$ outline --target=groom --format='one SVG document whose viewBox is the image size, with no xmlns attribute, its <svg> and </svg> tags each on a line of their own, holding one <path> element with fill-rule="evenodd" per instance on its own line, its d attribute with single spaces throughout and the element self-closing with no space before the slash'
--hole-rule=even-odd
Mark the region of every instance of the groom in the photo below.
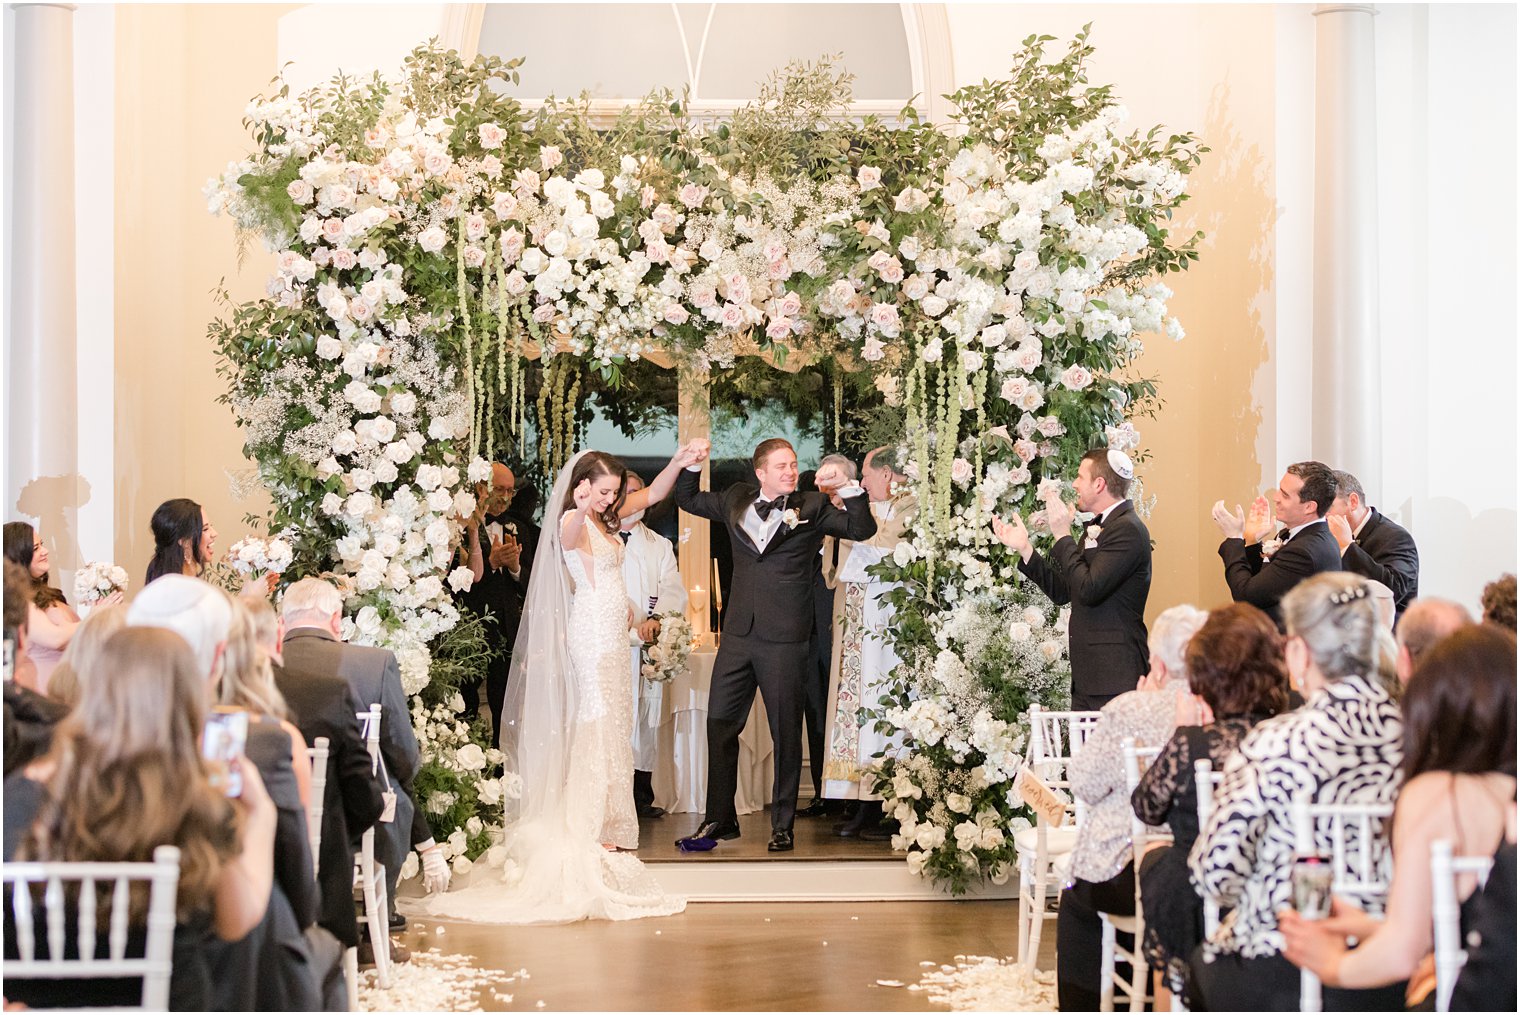
<svg viewBox="0 0 1520 1015">
<path fill-rule="evenodd" d="M 819 470 L 816 481 L 821 492 L 797 493 L 798 469 L 795 451 L 788 441 L 774 437 L 758 444 L 752 458 L 757 484 L 737 483 L 721 494 L 700 491 L 700 465 L 688 466 L 676 482 L 675 499 L 681 510 L 726 525 L 733 549 L 733 577 L 711 687 L 707 725 L 709 766 L 704 820 L 694 836 L 676 842 L 684 848 L 709 849 L 720 839 L 734 839 L 740 835 L 735 803 L 740 737 L 758 688 L 764 701 L 776 753 L 769 852 L 793 850 L 792 828 L 801 773 L 803 683 L 813 624 L 812 574 L 825 536 L 862 541 L 875 534 L 876 525 L 862 487 L 849 483 L 835 465 Z M 843 510 L 832 505 L 830 493 L 842 498 Z"/>
</svg>

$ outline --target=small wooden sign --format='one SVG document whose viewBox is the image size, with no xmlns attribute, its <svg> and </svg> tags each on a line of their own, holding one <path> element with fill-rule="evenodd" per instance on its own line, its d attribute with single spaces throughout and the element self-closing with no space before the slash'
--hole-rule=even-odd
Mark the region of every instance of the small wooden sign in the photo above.
<svg viewBox="0 0 1520 1015">
<path fill-rule="evenodd" d="M 1015 787 L 1021 799 L 1052 827 L 1060 827 L 1068 817 L 1065 802 L 1050 789 L 1035 773 L 1032 768 L 1025 766 L 1021 771 L 1015 782 Z"/>
</svg>

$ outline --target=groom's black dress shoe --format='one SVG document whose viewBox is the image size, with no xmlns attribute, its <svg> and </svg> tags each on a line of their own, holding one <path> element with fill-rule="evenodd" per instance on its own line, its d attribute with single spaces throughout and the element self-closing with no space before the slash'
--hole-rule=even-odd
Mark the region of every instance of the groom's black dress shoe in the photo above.
<svg viewBox="0 0 1520 1015">
<path fill-rule="evenodd" d="M 740 837 L 740 830 L 737 821 L 729 822 L 706 821 L 688 838 L 696 839 L 731 840 Z"/>
<path fill-rule="evenodd" d="M 782 852 L 794 850 L 793 832 L 789 829 L 779 829 L 774 831 L 766 847 L 769 852 Z"/>
<path fill-rule="evenodd" d="M 824 816 L 832 812 L 830 802 L 821 798 L 816 798 L 807 807 L 796 811 L 796 817 L 807 818 Z"/>
</svg>

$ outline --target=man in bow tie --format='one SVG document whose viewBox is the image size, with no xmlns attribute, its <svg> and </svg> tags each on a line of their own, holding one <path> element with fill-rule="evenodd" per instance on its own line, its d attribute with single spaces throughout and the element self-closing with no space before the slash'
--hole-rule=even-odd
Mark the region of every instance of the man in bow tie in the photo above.
<svg viewBox="0 0 1520 1015">
<path fill-rule="evenodd" d="M 846 480 L 835 465 L 822 467 L 815 478 L 819 492 L 796 493 L 798 474 L 796 454 L 789 442 L 774 437 L 759 443 L 751 460 L 757 483 L 739 483 L 720 494 L 700 491 L 700 465 L 688 466 L 677 481 L 674 498 L 681 510 L 726 525 L 733 550 L 734 569 L 711 686 L 707 726 L 709 762 L 705 816 L 696 834 L 683 842 L 700 849 L 739 835 L 735 797 L 738 773 L 739 739 L 758 688 L 764 702 L 775 749 L 770 852 L 791 851 L 802 755 L 802 696 L 814 618 L 812 587 L 814 566 L 825 536 L 864 541 L 877 531 L 863 488 Z M 839 496 L 844 508 L 834 507 L 830 494 Z"/>
<path fill-rule="evenodd" d="M 1325 521 L 1338 489 L 1334 471 L 1316 460 L 1289 465 L 1274 496 L 1277 523 L 1283 527 L 1267 547 L 1263 539 L 1273 528 L 1265 496 L 1258 496 L 1248 517 L 1238 504 L 1232 515 L 1221 500 L 1214 504 L 1211 514 L 1225 538 L 1217 550 L 1224 563 L 1226 582 L 1235 601 L 1251 603 L 1270 615 L 1282 630 L 1284 626 L 1279 606 L 1282 597 L 1302 580 L 1320 572 L 1342 570 L 1341 552 Z"/>
<path fill-rule="evenodd" d="M 1073 485 L 1078 498 L 1074 508 L 1053 494 L 1046 502 L 1046 518 L 1056 541 L 1048 557 L 1035 552 L 1023 520 L 1016 512 L 1008 523 L 994 517 L 992 526 L 999 541 L 1020 555 L 1019 570 L 1059 605 L 1071 604 L 1069 640 L 1072 709 L 1097 710 L 1120 694 L 1133 690 L 1150 668 L 1144 612 L 1152 575 L 1149 531 L 1126 497 L 1135 472 L 1132 461 L 1122 451 L 1099 448 L 1085 453 Z M 1079 542 L 1070 535 L 1078 510 L 1095 514 Z"/>
</svg>

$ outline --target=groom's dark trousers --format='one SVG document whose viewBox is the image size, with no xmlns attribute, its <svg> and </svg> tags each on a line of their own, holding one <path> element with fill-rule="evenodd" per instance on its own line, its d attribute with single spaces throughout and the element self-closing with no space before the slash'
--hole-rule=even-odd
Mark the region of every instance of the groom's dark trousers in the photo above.
<svg viewBox="0 0 1520 1015">
<path fill-rule="evenodd" d="M 676 483 L 676 502 L 683 511 L 726 525 L 733 549 L 734 572 L 725 610 L 722 639 L 714 668 L 707 723 L 709 762 L 705 820 L 735 822 L 739 740 L 758 688 L 765 704 L 776 755 L 771 811 L 773 830 L 792 829 L 801 770 L 803 680 L 810 661 L 810 641 L 814 621 L 813 584 L 815 564 L 824 536 L 863 541 L 875 533 L 876 526 L 866 495 L 847 497 L 844 510 L 835 508 L 825 494 L 810 492 L 788 495 L 784 523 L 761 552 L 743 527 L 745 515 L 760 495 L 757 485 L 739 482 L 720 494 L 700 491 L 700 473 L 684 470 Z"/>
</svg>

